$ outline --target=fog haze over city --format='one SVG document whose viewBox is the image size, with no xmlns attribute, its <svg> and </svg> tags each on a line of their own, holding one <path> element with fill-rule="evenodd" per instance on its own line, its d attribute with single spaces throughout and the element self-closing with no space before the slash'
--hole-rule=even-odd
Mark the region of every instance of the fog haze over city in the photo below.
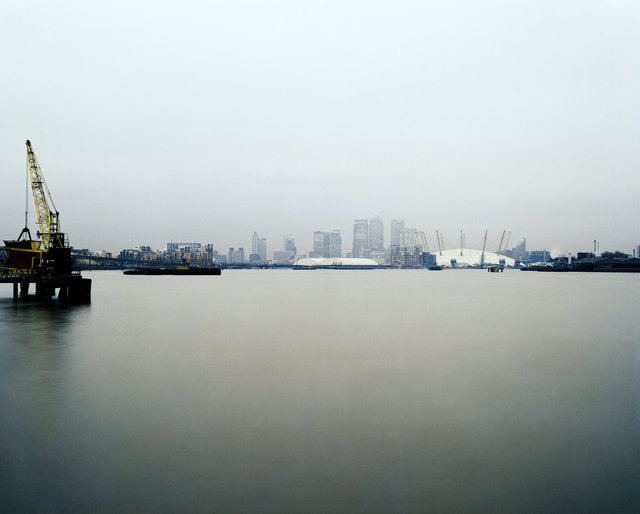
<svg viewBox="0 0 640 514">
<path fill-rule="evenodd" d="M 169 241 L 211 241 L 217 249 L 250 245 L 254 230 L 267 239 L 269 253 L 282 247 L 282 235 L 293 234 L 300 252 L 310 250 L 314 231 L 342 230 L 345 251 L 350 250 L 353 219 L 380 216 L 385 222 L 385 245 L 391 218 L 403 218 L 408 226 L 424 230 L 435 248 L 435 229 L 443 232 L 448 247 L 458 245 L 460 228 L 465 230 L 467 246 L 481 247 L 485 229 L 489 230 L 489 246 L 497 247 L 502 230 L 513 230 L 512 243 L 526 236 L 529 247 L 565 252 L 591 249 L 596 238 L 604 249 L 630 251 L 639 244 L 640 188 L 640 5 L 632 1 L 440 2 L 266 2 L 10 1 L 0 5 L 0 45 L 3 49 L 1 146 L 0 237 L 16 238 L 24 222 L 25 139 L 31 140 L 73 247 L 113 250 L 142 244 L 162 247 Z"/>
</svg>

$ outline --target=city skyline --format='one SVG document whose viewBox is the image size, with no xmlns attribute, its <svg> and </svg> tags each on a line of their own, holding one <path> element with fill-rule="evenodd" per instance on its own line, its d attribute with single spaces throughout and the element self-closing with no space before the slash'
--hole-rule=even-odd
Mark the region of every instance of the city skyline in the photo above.
<svg viewBox="0 0 640 514">
<path fill-rule="evenodd" d="M 422 248 L 426 242 L 431 253 L 438 253 L 439 247 L 435 232 L 431 237 L 418 228 L 406 228 L 404 219 L 395 218 L 388 221 L 389 227 L 389 237 L 384 236 L 382 251 L 369 249 L 365 253 L 358 255 L 353 251 L 354 247 L 343 249 L 341 231 L 337 229 L 329 231 L 314 231 L 311 248 L 300 247 L 295 234 L 288 234 L 270 243 L 264 238 L 260 238 L 257 232 L 253 232 L 250 253 L 247 245 L 232 247 L 210 241 L 206 242 L 218 255 L 242 255 L 242 260 L 237 262 L 263 261 L 293 261 L 300 256 L 317 257 L 369 257 L 379 260 L 390 257 L 387 253 L 391 246 L 410 247 L 416 246 Z M 519 235 L 512 237 L 512 232 L 505 229 L 494 236 L 487 238 L 486 251 L 496 252 L 500 247 L 503 251 L 513 251 L 516 258 L 522 259 L 527 245 L 527 237 Z M 600 247 L 600 241 L 594 240 L 587 245 L 567 251 L 557 251 L 545 246 L 528 246 L 526 252 L 548 254 L 553 257 L 564 256 L 593 251 L 596 255 L 606 252 L 622 251 L 630 255 L 640 254 L 640 245 L 636 245 L 629 249 Z M 467 249 L 481 249 L 484 241 L 478 238 L 471 238 L 472 241 L 480 241 L 480 245 L 468 244 L 466 232 L 460 231 L 455 238 L 445 239 L 443 233 L 439 232 L 443 245 L 442 251 L 460 248 L 461 244 Z M 155 252 L 165 249 L 170 252 L 182 247 L 200 247 L 206 243 L 182 243 L 168 242 L 153 248 Z M 375 217 L 371 220 L 361 219 L 354 220 L 354 225 L 365 222 L 367 230 L 367 246 L 370 232 L 370 221 L 375 220 L 384 223 L 383 219 Z M 132 245 L 128 247 L 132 249 L 152 247 L 146 245 Z M 124 249 L 108 252 L 116 255 Z M 258 246 L 260 258 L 255 257 Z M 88 249 L 96 253 L 101 250 Z M 379 251 L 377 255 L 371 252 Z M 452 244 L 445 243 L 452 240 Z"/>
</svg>

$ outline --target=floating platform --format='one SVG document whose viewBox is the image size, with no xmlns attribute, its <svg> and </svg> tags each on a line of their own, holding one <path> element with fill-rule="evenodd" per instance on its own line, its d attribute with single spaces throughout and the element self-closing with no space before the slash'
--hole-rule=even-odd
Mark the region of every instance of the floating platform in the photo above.
<svg viewBox="0 0 640 514">
<path fill-rule="evenodd" d="M 199 267 L 177 266 L 175 267 L 158 268 L 150 267 L 140 267 L 129 269 L 122 271 L 126 275 L 178 275 L 182 276 L 191 275 L 201 276 L 206 275 L 221 275 L 221 267 Z"/>
</svg>

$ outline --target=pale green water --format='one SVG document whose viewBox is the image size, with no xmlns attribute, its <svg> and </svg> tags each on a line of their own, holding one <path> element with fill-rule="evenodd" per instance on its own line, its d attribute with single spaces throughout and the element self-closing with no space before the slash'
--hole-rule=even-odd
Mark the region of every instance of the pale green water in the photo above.
<svg viewBox="0 0 640 514">
<path fill-rule="evenodd" d="M 93 279 L 93 304 L 74 308 L 11 302 L 11 286 L 0 287 L 0 511 L 85 512 L 640 512 L 640 275 L 491 273 L 479 271 L 356 271 L 226 270 L 221 277 L 136 277 L 108 271 L 84 274 Z"/>
</svg>

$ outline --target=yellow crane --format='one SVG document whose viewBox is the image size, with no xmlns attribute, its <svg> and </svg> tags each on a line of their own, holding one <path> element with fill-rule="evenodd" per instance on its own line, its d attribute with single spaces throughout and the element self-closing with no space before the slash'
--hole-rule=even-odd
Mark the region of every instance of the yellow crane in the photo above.
<svg viewBox="0 0 640 514">
<path fill-rule="evenodd" d="M 36 210 L 37 220 L 39 228 L 37 235 L 42 238 L 44 251 L 57 248 L 66 248 L 68 244 L 63 233 L 59 232 L 59 213 L 56 208 L 32 147 L 30 141 L 26 139 L 26 144 L 31 186 Z"/>
<path fill-rule="evenodd" d="M 13 300 L 18 301 L 18 289 L 23 297 L 27 295 L 30 284 L 35 284 L 36 297 L 46 301 L 53 296 L 58 288 L 58 299 L 72 303 L 81 303 L 90 302 L 91 292 L 91 280 L 82 278 L 78 271 L 72 270 L 71 252 L 65 234 L 60 232 L 59 213 L 56 208 L 32 147 L 28 139 L 25 143 L 27 150 L 28 182 L 30 181 L 36 211 L 38 230 L 37 235 L 42 241 L 32 239 L 28 226 L 28 200 L 25 215 L 25 226 L 17 240 L 5 240 L 4 262 L 0 263 L 0 275 L 5 275 L 4 280 L 13 283 Z"/>
</svg>

